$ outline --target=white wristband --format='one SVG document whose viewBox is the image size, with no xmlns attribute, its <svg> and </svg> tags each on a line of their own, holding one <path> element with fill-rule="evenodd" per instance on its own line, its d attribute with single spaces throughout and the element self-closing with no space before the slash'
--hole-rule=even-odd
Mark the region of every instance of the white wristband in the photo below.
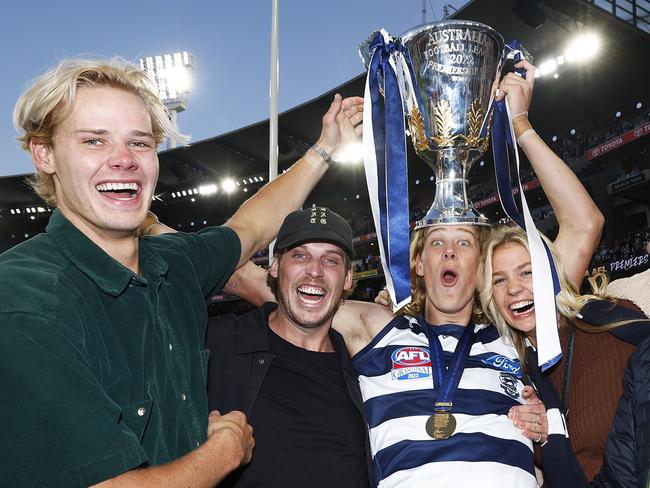
<svg viewBox="0 0 650 488">
<path fill-rule="evenodd" d="M 549 435 L 556 434 L 563 435 L 568 439 L 569 435 L 564 416 L 558 408 L 554 408 L 547 410 L 548 433 Z"/>
<path fill-rule="evenodd" d="M 531 128 L 523 132 L 517 139 L 517 142 L 520 146 L 524 140 L 536 134 L 535 130 Z"/>
</svg>

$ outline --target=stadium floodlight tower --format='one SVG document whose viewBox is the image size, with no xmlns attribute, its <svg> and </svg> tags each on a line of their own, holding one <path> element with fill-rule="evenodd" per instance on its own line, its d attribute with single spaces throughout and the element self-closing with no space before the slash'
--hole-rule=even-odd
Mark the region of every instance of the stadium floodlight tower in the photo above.
<svg viewBox="0 0 650 488">
<path fill-rule="evenodd" d="M 149 75 L 156 85 L 160 97 L 167 108 L 173 121 L 177 124 L 177 114 L 185 110 L 188 105 L 195 66 L 193 54 L 186 51 L 140 58 L 140 66 Z M 166 145 L 168 149 L 176 147 L 177 141 L 169 137 Z"/>
</svg>

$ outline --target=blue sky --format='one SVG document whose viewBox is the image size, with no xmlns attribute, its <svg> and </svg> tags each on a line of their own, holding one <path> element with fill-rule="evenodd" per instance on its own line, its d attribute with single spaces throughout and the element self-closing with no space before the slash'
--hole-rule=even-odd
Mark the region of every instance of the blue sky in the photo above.
<svg viewBox="0 0 650 488">
<path fill-rule="evenodd" d="M 250 124 L 268 117 L 269 63 L 271 27 L 271 0 L 153 1 L 113 0 L 106 2 L 36 0 L 6 2 L 0 17 L 0 43 L 4 67 L 0 83 L 0 176 L 32 172 L 32 166 L 28 154 L 19 149 L 11 119 L 15 102 L 31 80 L 66 57 L 83 55 L 118 56 L 134 61 L 143 56 L 186 50 L 194 54 L 197 66 L 196 79 L 188 110 L 179 115 L 179 127 L 196 141 L 215 136 Z M 279 109 L 283 111 L 309 100 L 361 73 L 363 69 L 356 51 L 359 42 L 373 30 L 383 27 L 393 34 L 399 34 L 421 23 L 422 0 L 279 0 L 280 52 L 280 88 Z M 464 1 L 427 0 L 428 22 L 441 18 L 443 2 L 461 6 Z"/>
</svg>

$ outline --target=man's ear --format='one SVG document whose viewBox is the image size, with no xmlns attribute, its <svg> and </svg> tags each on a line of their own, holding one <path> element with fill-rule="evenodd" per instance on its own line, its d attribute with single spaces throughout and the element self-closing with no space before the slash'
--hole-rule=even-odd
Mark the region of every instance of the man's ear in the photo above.
<svg viewBox="0 0 650 488">
<path fill-rule="evenodd" d="M 51 175 L 55 173 L 55 168 L 53 158 L 52 149 L 50 145 L 40 142 L 30 141 L 29 148 L 32 160 L 37 170 L 43 173 Z"/>
<path fill-rule="evenodd" d="M 353 269 L 354 268 L 350 267 L 347 272 L 346 275 L 343 289 L 346 291 L 350 290 L 352 286 L 353 282 Z"/>
<path fill-rule="evenodd" d="M 424 266 L 421 259 L 421 254 L 423 253 L 418 253 L 415 258 L 416 262 L 415 270 L 417 275 L 420 276 L 424 276 Z"/>
<path fill-rule="evenodd" d="M 268 272 L 270 276 L 276 279 L 277 279 L 278 271 L 278 257 L 274 257 L 271 265 Z"/>
</svg>

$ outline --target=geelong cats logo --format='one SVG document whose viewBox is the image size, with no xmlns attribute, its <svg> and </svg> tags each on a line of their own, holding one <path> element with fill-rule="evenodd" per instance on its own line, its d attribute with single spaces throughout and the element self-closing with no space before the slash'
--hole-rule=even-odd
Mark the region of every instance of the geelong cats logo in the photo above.
<svg viewBox="0 0 650 488">
<path fill-rule="evenodd" d="M 500 383 L 501 387 L 508 396 L 514 399 L 519 398 L 519 394 L 517 390 L 517 381 L 516 377 L 512 374 L 501 372 L 500 375 Z"/>
</svg>

